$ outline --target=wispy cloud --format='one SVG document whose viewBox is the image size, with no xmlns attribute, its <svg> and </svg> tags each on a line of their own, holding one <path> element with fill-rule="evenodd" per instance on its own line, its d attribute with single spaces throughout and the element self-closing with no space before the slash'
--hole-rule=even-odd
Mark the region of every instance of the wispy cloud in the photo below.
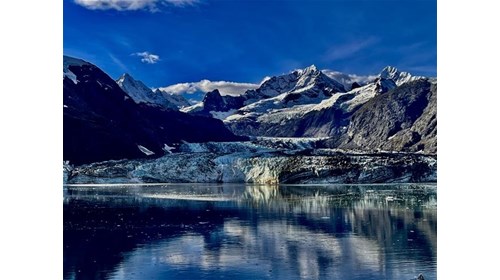
<svg viewBox="0 0 500 280">
<path fill-rule="evenodd" d="M 261 85 L 250 83 L 241 83 L 225 81 L 211 81 L 206 79 L 198 82 L 184 83 L 175 84 L 170 86 L 160 88 L 160 90 L 170 94 L 181 94 L 185 93 L 190 94 L 201 91 L 206 93 L 215 89 L 218 89 L 222 95 L 231 95 L 235 96 L 240 95 L 246 91 L 246 90 L 258 88 Z"/>
<path fill-rule="evenodd" d="M 141 57 L 141 62 L 149 64 L 156 64 L 160 59 L 160 57 L 158 55 L 152 54 L 146 51 L 144 52 L 138 52 L 131 55 L 133 55 Z"/>
<path fill-rule="evenodd" d="M 119 67 L 120 67 L 123 72 L 130 72 L 126 65 L 119 59 L 111 53 L 108 53 L 109 56 L 114 63 Z"/>
<path fill-rule="evenodd" d="M 324 60 L 327 61 L 336 61 L 336 60 L 348 58 L 357 53 L 375 44 L 380 40 L 376 37 L 370 37 L 360 40 L 352 41 L 348 43 L 331 47 L 324 55 Z"/>
<path fill-rule="evenodd" d="M 153 12 L 158 11 L 160 6 L 173 6 L 180 7 L 189 6 L 197 4 L 200 0 L 74 0 L 75 3 L 84 7 L 88 9 L 95 10 L 110 10 L 112 9 L 120 11 L 147 10 Z"/>
</svg>

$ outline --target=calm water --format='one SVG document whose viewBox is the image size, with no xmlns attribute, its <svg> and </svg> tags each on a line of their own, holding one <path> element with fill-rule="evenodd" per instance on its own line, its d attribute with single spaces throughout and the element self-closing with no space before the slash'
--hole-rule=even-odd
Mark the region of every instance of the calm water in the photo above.
<svg viewBox="0 0 500 280">
<path fill-rule="evenodd" d="M 64 279 L 374 279 L 415 279 L 420 272 L 427 279 L 436 279 L 437 225 L 436 186 L 431 184 L 391 185 L 279 186 L 211 185 L 188 185 L 73 186 L 65 186 L 64 207 Z"/>
</svg>

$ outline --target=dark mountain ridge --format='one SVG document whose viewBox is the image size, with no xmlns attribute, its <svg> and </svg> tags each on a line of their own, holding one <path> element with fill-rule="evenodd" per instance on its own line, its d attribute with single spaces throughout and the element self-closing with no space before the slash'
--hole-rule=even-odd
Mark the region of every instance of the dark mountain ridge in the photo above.
<svg viewBox="0 0 500 280">
<path fill-rule="evenodd" d="M 128 159 L 141 158 L 149 156 L 161 156 L 181 142 L 234 141 L 244 140 L 246 137 L 236 136 L 227 129 L 220 120 L 207 117 L 195 116 L 176 111 L 134 102 L 110 77 L 97 67 L 84 61 L 64 56 L 65 62 L 63 88 L 64 109 L 63 114 L 63 135 L 64 139 L 63 158 L 75 164 L 87 163 L 115 159 Z"/>
</svg>

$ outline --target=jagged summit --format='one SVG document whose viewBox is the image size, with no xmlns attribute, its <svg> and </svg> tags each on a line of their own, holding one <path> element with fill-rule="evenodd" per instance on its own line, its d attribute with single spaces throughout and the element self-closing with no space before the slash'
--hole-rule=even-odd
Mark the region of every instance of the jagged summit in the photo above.
<svg viewBox="0 0 500 280">
<path fill-rule="evenodd" d="M 246 95 L 260 97 L 273 97 L 288 92 L 304 90 L 319 86 L 323 88 L 329 88 L 330 93 L 341 92 L 345 92 L 345 89 L 343 85 L 327 76 L 314 65 L 301 69 L 293 71 L 291 73 L 278 76 L 274 76 L 267 80 L 256 90 L 250 90 L 246 92 Z"/>
<path fill-rule="evenodd" d="M 396 67 L 392 66 L 387 66 L 383 68 L 379 75 L 381 78 L 390 79 L 391 79 L 399 75 L 399 71 Z"/>
<path fill-rule="evenodd" d="M 135 81 L 131 75 L 127 73 L 123 73 L 118 79 L 117 81 L 125 82 L 126 81 Z"/>
<path fill-rule="evenodd" d="M 148 87 L 142 82 L 133 78 L 132 76 L 125 72 L 116 82 L 127 94 L 127 95 L 133 99 L 135 103 L 142 103 L 155 106 L 159 106 L 168 109 L 178 110 L 178 109 L 189 105 L 188 101 L 183 97 L 177 94 L 176 96 L 167 94 L 158 89 L 154 91 Z"/>
<path fill-rule="evenodd" d="M 223 107 L 225 103 L 218 89 L 213 89 L 215 90 L 206 93 L 203 100 L 204 107 L 206 111 L 221 111 L 219 107 Z"/>
<path fill-rule="evenodd" d="M 167 105 L 167 103 L 164 99 L 162 95 L 155 94 L 150 88 L 140 81 L 135 79 L 127 73 L 124 73 L 116 82 L 120 87 L 124 91 L 133 99 L 135 103 L 145 103 L 154 104 L 162 106 Z"/>
<path fill-rule="evenodd" d="M 303 69 L 300 69 L 294 70 L 300 75 L 316 74 L 319 71 L 315 65 L 313 64 Z"/>
<path fill-rule="evenodd" d="M 391 80 L 398 86 L 410 81 L 418 80 L 419 79 L 423 78 L 425 77 L 417 76 L 412 76 L 410 73 L 406 72 L 399 71 L 396 67 L 392 66 L 385 66 L 379 74 L 379 77 L 383 79 Z"/>
<path fill-rule="evenodd" d="M 215 89 L 211 91 L 206 93 L 203 100 L 204 102 L 208 99 L 213 98 L 221 98 L 221 95 L 218 89 Z"/>
</svg>

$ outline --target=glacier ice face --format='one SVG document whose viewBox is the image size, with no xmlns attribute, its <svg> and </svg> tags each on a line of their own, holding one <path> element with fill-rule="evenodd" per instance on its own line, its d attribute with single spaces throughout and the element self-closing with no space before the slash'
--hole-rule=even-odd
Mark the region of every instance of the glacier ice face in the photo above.
<svg viewBox="0 0 500 280">
<path fill-rule="evenodd" d="M 389 153 L 369 154 L 343 152 L 339 150 L 325 149 L 304 149 L 305 143 L 288 143 L 297 146 L 296 150 L 280 147 L 280 140 L 272 141 L 261 139 L 252 142 L 210 143 L 186 143 L 179 149 L 183 152 L 169 154 L 157 159 L 111 161 L 79 166 L 67 170 L 67 183 L 114 183 L 137 182 L 168 182 L 187 183 L 191 182 L 220 183 L 243 183 L 266 184 L 293 183 L 366 183 L 389 182 L 429 182 L 436 181 L 436 157 L 419 154 Z"/>
</svg>

